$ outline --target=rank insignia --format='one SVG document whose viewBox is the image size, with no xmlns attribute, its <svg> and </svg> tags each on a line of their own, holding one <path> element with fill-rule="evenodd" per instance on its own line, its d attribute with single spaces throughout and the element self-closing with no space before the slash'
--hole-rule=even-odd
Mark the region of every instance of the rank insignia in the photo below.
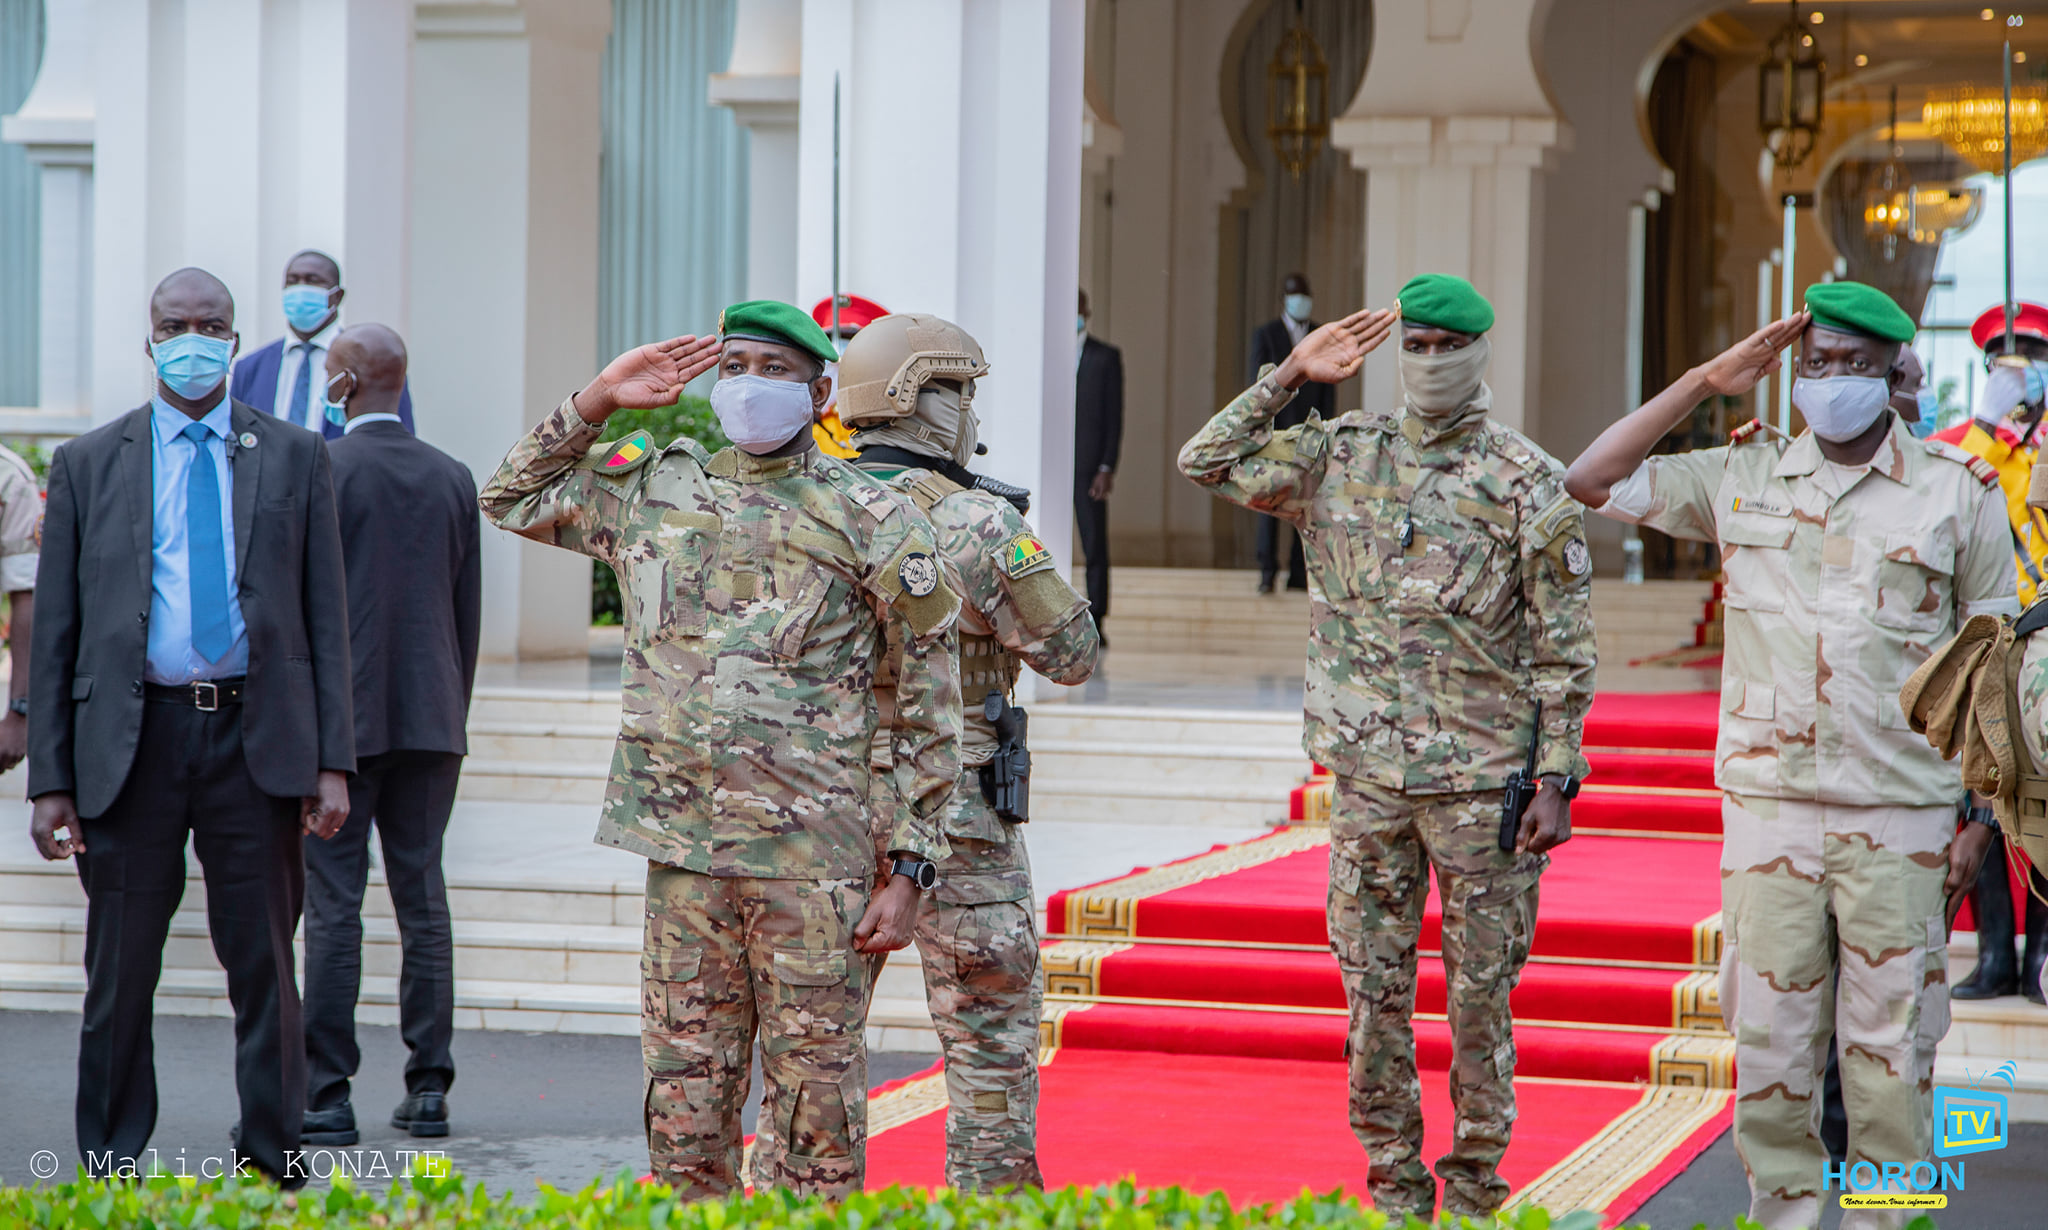
<svg viewBox="0 0 2048 1230">
<path fill-rule="evenodd" d="M 938 588 L 939 576 L 937 567 L 932 557 L 924 552 L 912 552 L 903 557 L 899 564 L 898 575 L 905 592 L 912 597 L 921 598 L 931 595 Z"/>
<path fill-rule="evenodd" d="M 645 430 L 635 432 L 617 443 L 596 467 L 599 473 L 608 474 L 624 473 L 631 470 L 649 455 L 653 448 L 651 439 Z"/>
<path fill-rule="evenodd" d="M 1050 551 L 1037 536 L 1028 532 L 1017 535 L 1000 549 L 1000 563 L 1004 571 L 1014 579 L 1050 562 Z"/>
<path fill-rule="evenodd" d="M 1575 538 L 1566 543 L 1562 552 L 1563 563 L 1569 574 L 1575 577 L 1586 576 L 1591 570 L 1592 564 L 1587 546 L 1582 540 Z"/>
</svg>

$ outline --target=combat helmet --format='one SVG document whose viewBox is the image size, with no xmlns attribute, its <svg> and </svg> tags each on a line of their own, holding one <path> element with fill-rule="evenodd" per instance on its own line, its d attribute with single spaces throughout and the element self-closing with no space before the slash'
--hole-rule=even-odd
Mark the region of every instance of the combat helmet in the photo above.
<svg viewBox="0 0 2048 1230">
<path fill-rule="evenodd" d="M 893 314 L 876 319 L 861 329 L 847 344 L 838 364 L 838 406 L 841 419 L 851 429 L 874 427 L 916 415 L 919 391 L 935 379 L 958 380 L 962 386 L 960 411 L 964 415 L 971 407 L 974 379 L 987 374 L 988 367 L 979 344 L 961 327 L 932 314 Z"/>
</svg>

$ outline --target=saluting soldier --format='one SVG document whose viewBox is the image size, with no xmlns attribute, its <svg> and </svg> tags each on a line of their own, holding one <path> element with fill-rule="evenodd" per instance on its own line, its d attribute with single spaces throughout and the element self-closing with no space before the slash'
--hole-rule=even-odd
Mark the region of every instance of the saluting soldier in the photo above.
<svg viewBox="0 0 2048 1230">
<path fill-rule="evenodd" d="M 1561 466 L 1523 435 L 1491 420 L 1486 372 L 1494 310 L 1465 280 L 1426 273 L 1399 291 L 1401 408 L 1358 412 L 1274 432 L 1272 421 L 1306 380 L 1335 384 L 1349 378 L 1395 325 L 1395 310 L 1364 311 L 1317 329 L 1212 420 L 1180 453 L 1180 470 L 1226 499 L 1295 524 L 1307 544 L 1311 601 L 1305 751 L 1337 776 L 1332 822 L 1329 929 L 1350 1004 L 1350 1121 L 1370 1160 L 1369 1191 L 1380 1212 L 1432 1217 L 1437 1185 L 1420 1156 L 1423 1125 L 1412 1029 L 1418 940 L 1430 869 L 1438 876 L 1454 1059 L 1449 1086 L 1457 1118 L 1450 1152 L 1436 1162 L 1445 1211 L 1480 1217 L 1500 1207 L 1510 1190 L 1496 1172 L 1514 1121 L 1514 1049 L 1508 999 L 1528 955 L 1546 850 L 1569 838 L 1569 806 L 1584 770 L 1580 736 L 1593 689 L 1594 641 L 1581 508 L 1563 492 Z M 1499 844 L 1505 782 L 1522 766 L 1533 739 L 1541 787 L 1504 851 Z"/>
<path fill-rule="evenodd" d="M 1726 648 L 1715 775 L 1723 802 L 1721 1010 L 1736 1043 L 1735 1142 L 1750 1178 L 1752 1218 L 1768 1228 L 1816 1226 L 1826 1157 L 1815 1102 L 1829 1034 L 1838 1039 L 1851 1163 L 1911 1166 L 1931 1153 L 1933 1060 L 1949 1022 L 1944 901 L 1970 883 L 1994 833 L 1987 807 L 1956 832 L 1961 773 L 1908 727 L 1897 698 L 1905 679 L 1972 614 L 2017 612 L 2011 537 L 1993 467 L 1941 442 L 1915 440 L 1887 405 L 1915 322 L 1879 289 L 1844 280 L 1810 287 L 1803 312 L 1768 326 L 1690 373 L 1603 433 L 1571 467 L 1568 489 L 1603 515 L 1719 546 L 1723 557 Z M 1807 427 L 1790 442 L 1752 422 L 1728 446 L 1650 458 L 1649 449 L 1708 397 L 1741 395 L 1780 366 L 1780 351 L 1799 343 L 1792 398 Z M 1843 1226 L 1887 1224 L 1890 1214 L 1851 1210 Z"/>
<path fill-rule="evenodd" d="M 1035 1153 L 1042 976 L 1023 815 L 997 811 L 998 728 L 987 712 L 991 696 L 1006 708 L 1023 665 L 1059 684 L 1080 684 L 1092 675 L 1098 658 L 1098 632 L 1087 601 L 1061 575 L 1050 552 L 1024 518 L 1026 495 L 995 495 L 967 466 L 979 450 L 973 402 L 976 381 L 988 371 L 979 344 L 960 327 L 933 315 L 890 315 L 870 323 L 849 343 L 840 364 L 840 404 L 863 470 L 909 497 L 933 521 L 941 558 L 956 576 L 963 599 L 957 633 L 964 716 L 961 781 L 942 823 L 950 853 L 939 863 L 937 886 L 920 897 L 915 929 L 929 1005 L 943 1049 L 948 1093 L 946 1181 L 955 1188 L 982 1191 L 1044 1184 Z M 887 743 L 877 740 L 878 761 L 885 772 L 893 759 Z"/>
<path fill-rule="evenodd" d="M 479 498 L 493 524 L 611 564 L 627 597 L 622 723 L 597 840 L 648 858 L 643 1014 L 647 1129 L 654 1176 L 693 1195 L 725 1194 L 740 1185 L 741 1117 L 757 1023 L 766 1085 L 763 1116 L 786 1146 L 756 1181 L 835 1198 L 859 1190 L 864 1175 L 866 1056 L 862 1024 L 872 965 L 858 956 L 906 945 L 919 882 L 944 847 L 938 817 L 958 778 L 959 685 L 949 638 L 960 602 L 942 575 L 930 526 L 910 501 L 815 447 L 809 428 L 827 393 L 832 346 L 808 316 L 786 303 L 753 300 L 723 312 L 718 337 L 681 338 L 622 354 L 514 447 Z M 893 813 L 887 843 L 900 871 L 875 893 L 868 752 L 881 721 L 873 683 L 885 628 L 903 648 L 891 729 L 904 805 Z M 641 431 L 609 447 L 592 448 L 612 412 L 673 404 L 691 378 L 717 365 L 711 405 L 733 446 L 711 456 L 688 438 L 659 447 Z"/>
</svg>

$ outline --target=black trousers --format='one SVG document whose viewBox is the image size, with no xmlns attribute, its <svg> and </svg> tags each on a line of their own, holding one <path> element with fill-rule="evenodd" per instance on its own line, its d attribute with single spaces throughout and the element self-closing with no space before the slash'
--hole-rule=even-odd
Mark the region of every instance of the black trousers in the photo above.
<svg viewBox="0 0 2048 1230">
<path fill-rule="evenodd" d="M 451 1054 L 453 999 L 452 934 L 442 862 L 443 843 L 463 762 L 459 753 L 393 751 L 362 758 L 350 787 L 350 815 L 332 839 L 305 842 L 306 898 L 305 921 L 306 982 L 304 1014 L 308 1109 L 325 1110 L 346 1101 L 361 1060 L 354 1023 L 361 982 L 363 927 L 361 913 L 367 883 L 369 839 L 373 824 L 381 839 L 383 863 L 399 929 L 402 955 L 399 989 L 400 1034 L 411 1053 L 404 1073 L 408 1093 L 446 1092 L 455 1077 Z"/>
<path fill-rule="evenodd" d="M 1091 499 L 1088 494 L 1088 484 L 1094 479 L 1092 475 L 1076 475 L 1073 502 L 1074 521 L 1085 562 L 1085 578 L 1087 595 L 1094 618 L 1101 622 L 1109 614 L 1110 592 L 1109 572 L 1110 564 L 1107 532 L 1107 501 Z"/>
<path fill-rule="evenodd" d="M 235 1021 L 235 1077 L 241 1114 L 238 1152 L 254 1168 L 277 1178 L 285 1173 L 286 1154 L 299 1148 L 305 1080 L 303 1038 L 292 948 L 304 891 L 298 799 L 268 797 L 256 787 L 244 756 L 239 703 L 209 713 L 153 699 L 146 703 L 136 756 L 123 790 L 103 815 L 81 821 L 86 849 L 76 856 L 88 903 L 85 963 L 87 979 L 79 1057 L 76 1128 L 81 1153 L 94 1173 L 105 1174 L 142 1155 L 156 1123 L 158 1104 L 153 1055 L 153 1005 L 169 924 L 182 899 L 186 876 L 184 849 L 188 833 L 203 871 L 209 929 L 215 953 L 225 970 Z"/>
<path fill-rule="evenodd" d="M 1275 579 L 1279 570 L 1278 553 L 1278 538 L 1284 533 L 1290 541 L 1287 584 L 1289 588 L 1300 589 L 1306 587 L 1306 572 L 1304 552 L 1298 531 L 1273 516 L 1259 515 L 1257 531 L 1257 556 L 1262 579 Z"/>
</svg>

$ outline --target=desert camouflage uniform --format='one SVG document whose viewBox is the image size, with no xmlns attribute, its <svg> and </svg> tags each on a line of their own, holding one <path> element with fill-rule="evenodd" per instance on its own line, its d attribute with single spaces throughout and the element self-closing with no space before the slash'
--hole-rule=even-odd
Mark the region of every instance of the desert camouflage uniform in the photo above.
<svg viewBox="0 0 2048 1230">
<path fill-rule="evenodd" d="M 33 590 L 36 581 L 44 508 L 37 481 L 29 464 L 12 450 L 0 445 L 0 593 Z"/>
<path fill-rule="evenodd" d="M 1339 777 L 1333 813 L 1329 926 L 1350 1003 L 1351 1122 L 1370 1159 L 1369 1191 L 1380 1211 L 1431 1213 L 1436 1186 L 1420 1157 L 1422 1129 L 1411 1023 L 1421 913 L 1432 865 L 1444 900 L 1444 951 L 1456 1056 L 1450 1087 L 1458 1115 L 1451 1152 L 1435 1164 L 1448 1211 L 1480 1213 L 1500 1206 L 1509 1190 L 1497 1173 L 1514 1115 L 1514 1055 L 1508 999 L 1528 952 L 1544 855 L 1512 855 L 1496 848 L 1502 786 L 1525 759 L 1536 701 L 1544 702 L 1538 771 L 1583 776 L 1580 737 L 1594 682 L 1589 563 L 1580 508 L 1563 493 L 1560 466 L 1520 434 L 1487 419 L 1488 393 L 1447 420 L 1363 411 L 1274 433 L 1270 421 L 1291 396 L 1268 374 L 1222 411 L 1180 453 L 1181 471 L 1229 500 L 1297 525 L 1309 559 L 1312 624 L 1308 655 L 1305 751 Z"/>
<path fill-rule="evenodd" d="M 1731 446 L 1651 458 L 1614 490 L 1602 514 L 1721 546 L 1724 570 L 1725 656 L 1715 782 L 1724 792 L 1722 1014 L 1737 1043 L 1736 1144 L 1750 1177 L 1753 1218 L 1770 1228 L 1815 1226 L 1826 1154 L 1819 1133 L 1819 1083 L 1830 1033 L 1839 1039 L 1851 1162 L 1912 1164 L 1930 1153 L 1933 1059 L 1949 1022 L 1943 884 L 1962 786 L 1958 769 L 1909 729 L 1897 697 L 1904 680 L 1972 614 L 2016 612 L 2011 534 L 1994 476 L 1976 473 L 1953 445 L 1914 440 L 1897 420 L 1866 468 L 1828 464 L 1810 433 L 1788 444 L 1755 434 Z M 1891 1214 L 1850 1211 L 1844 1226 L 1889 1224 Z"/>
<path fill-rule="evenodd" d="M 943 825 L 951 852 L 939 865 L 939 886 L 921 901 L 915 931 L 930 1009 L 944 1050 L 948 1095 L 946 1180 L 951 1187 L 982 1191 L 1043 1184 L 1035 1150 L 1042 979 L 1030 869 L 1022 826 L 1000 820 L 982 792 L 979 767 L 990 762 L 998 742 L 982 703 L 992 689 L 1009 695 L 1022 663 L 1059 684 L 1080 684 L 1094 672 L 1100 641 L 1086 601 L 1060 576 L 1051 554 L 1012 505 L 996 496 L 962 487 L 928 470 L 873 465 L 869 471 L 913 498 L 932 520 L 942 556 L 957 577 L 963 598 L 958 632 L 963 701 L 962 777 Z M 877 743 L 878 765 L 886 767 L 887 746 Z"/>
<path fill-rule="evenodd" d="M 868 753 L 880 720 L 872 685 L 885 625 L 908 642 L 892 730 L 904 806 L 895 813 L 890 847 L 930 858 L 945 852 L 937 817 L 958 776 L 958 680 L 949 638 L 959 601 L 936 567 L 931 527 L 914 506 L 844 463 L 815 452 L 765 460 L 731 448 L 712 456 L 685 439 L 656 454 L 643 436 L 592 451 L 597 434 L 566 402 L 515 447 L 480 495 L 493 524 L 609 563 L 620 577 L 627 619 L 622 722 L 597 840 L 650 859 L 643 968 L 647 1132 L 655 1177 L 699 1196 L 729 1192 L 739 1183 L 740 1117 L 757 1021 L 766 1083 L 764 1119 L 795 1145 L 761 1181 L 833 1197 L 859 1189 L 864 1173 L 866 1058 L 861 1022 L 870 966 L 850 948 L 872 886 Z"/>
</svg>

